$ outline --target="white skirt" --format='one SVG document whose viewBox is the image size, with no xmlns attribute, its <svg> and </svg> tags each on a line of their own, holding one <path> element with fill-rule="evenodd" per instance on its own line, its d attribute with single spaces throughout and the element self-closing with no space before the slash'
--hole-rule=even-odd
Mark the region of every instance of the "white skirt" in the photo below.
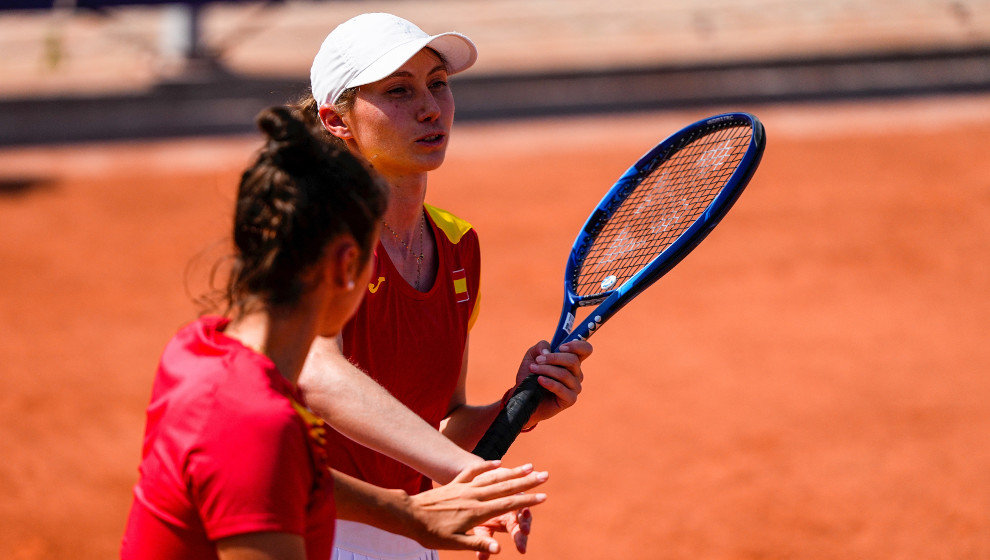
<svg viewBox="0 0 990 560">
<path fill-rule="evenodd" d="M 438 560 L 438 551 L 427 549 L 410 538 L 395 534 L 364 524 L 338 519 L 336 523 L 332 560 Z"/>
</svg>

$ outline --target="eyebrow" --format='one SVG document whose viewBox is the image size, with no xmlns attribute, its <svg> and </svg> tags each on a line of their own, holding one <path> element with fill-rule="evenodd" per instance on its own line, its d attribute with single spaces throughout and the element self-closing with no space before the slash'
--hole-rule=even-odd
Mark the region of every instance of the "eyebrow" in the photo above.
<svg viewBox="0 0 990 560">
<path fill-rule="evenodd" d="M 412 77 L 412 73 L 403 70 L 399 70 L 387 76 L 388 78 L 395 77 Z M 428 76 L 441 71 L 445 72 L 448 70 L 444 64 L 439 64 L 436 66 L 427 73 Z"/>
</svg>

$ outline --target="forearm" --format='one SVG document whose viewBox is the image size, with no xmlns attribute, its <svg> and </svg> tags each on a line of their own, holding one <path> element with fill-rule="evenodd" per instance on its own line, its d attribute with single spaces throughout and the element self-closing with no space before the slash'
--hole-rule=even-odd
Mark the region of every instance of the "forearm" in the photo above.
<svg viewBox="0 0 990 560">
<path fill-rule="evenodd" d="M 334 481 L 334 494 L 338 518 L 367 524 L 392 533 L 404 535 L 415 540 L 425 547 L 437 549 L 468 549 L 488 553 L 497 553 L 499 549 L 498 543 L 489 536 L 471 534 L 471 529 L 509 512 L 534 506 L 546 500 L 546 495 L 526 493 L 547 480 L 547 472 L 535 472 L 530 464 L 510 469 L 498 468 L 499 462 L 479 462 L 461 472 L 451 483 L 411 496 L 400 490 L 386 490 L 335 471 L 331 471 Z"/>
<path fill-rule="evenodd" d="M 331 470 L 334 480 L 334 496 L 337 518 L 366 524 L 397 534 L 407 534 L 410 504 L 409 494 L 401 490 L 384 489 L 345 474 Z"/>
<path fill-rule="evenodd" d="M 501 410 L 502 406 L 498 401 L 487 405 L 472 405 L 462 404 L 455 407 L 441 423 L 440 431 L 448 439 L 467 450 L 472 450 L 477 444 Z"/>
<path fill-rule="evenodd" d="M 464 449 L 473 450 L 504 406 L 499 401 L 485 405 L 468 405 L 466 396 L 469 344 L 466 342 L 462 358 L 461 370 L 457 385 L 449 403 L 449 409 L 447 415 L 441 424 L 440 431 L 449 439 Z"/>
<path fill-rule="evenodd" d="M 448 439 L 413 412 L 340 354 L 335 341 L 318 337 L 304 367 L 299 383 L 308 405 L 337 431 L 363 445 L 380 452 L 408 465 L 440 483 L 450 482 L 465 467 L 481 460 Z"/>
</svg>

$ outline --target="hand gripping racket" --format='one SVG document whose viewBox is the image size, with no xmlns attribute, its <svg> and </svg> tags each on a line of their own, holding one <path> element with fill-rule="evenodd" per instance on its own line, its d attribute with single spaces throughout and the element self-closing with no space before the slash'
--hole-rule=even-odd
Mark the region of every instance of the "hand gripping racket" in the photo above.
<svg viewBox="0 0 990 560">
<path fill-rule="evenodd" d="M 565 294 L 562 312 L 551 345 L 552 352 L 568 341 L 588 338 L 621 308 L 675 266 L 708 235 L 724 216 L 742 192 L 760 162 L 765 145 L 764 127 L 755 116 L 744 113 L 728 113 L 701 120 L 668 137 L 646 154 L 618 179 L 592 213 L 576 238 L 565 268 Z M 487 460 L 502 458 L 541 400 L 550 394 L 537 383 L 537 375 L 531 375 L 521 383 L 476 447 L 474 453 Z M 596 304 L 596 308 L 575 326 L 577 308 Z"/>
</svg>

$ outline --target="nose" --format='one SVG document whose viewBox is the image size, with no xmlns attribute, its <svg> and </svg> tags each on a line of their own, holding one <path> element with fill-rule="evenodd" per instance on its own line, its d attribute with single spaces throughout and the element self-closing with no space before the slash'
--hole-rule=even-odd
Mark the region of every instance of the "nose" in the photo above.
<svg viewBox="0 0 990 560">
<path fill-rule="evenodd" d="M 427 91 L 421 96 L 422 102 L 418 117 L 421 122 L 431 122 L 437 120 L 440 116 L 442 110 L 440 104 L 431 92 Z"/>
</svg>

